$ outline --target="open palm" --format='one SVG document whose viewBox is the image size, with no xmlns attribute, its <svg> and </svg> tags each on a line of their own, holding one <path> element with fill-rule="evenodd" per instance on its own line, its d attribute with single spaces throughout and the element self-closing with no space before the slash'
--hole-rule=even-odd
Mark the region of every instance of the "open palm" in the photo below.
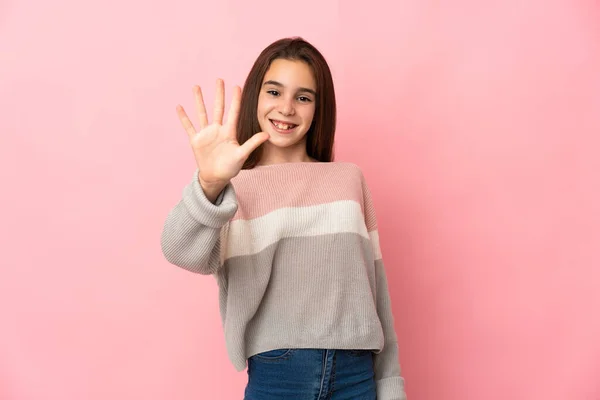
<svg viewBox="0 0 600 400">
<path fill-rule="evenodd" d="M 252 152 L 270 137 L 266 132 L 259 132 L 253 136 L 242 145 L 238 143 L 236 136 L 236 126 L 240 111 L 241 89 L 236 85 L 233 90 L 233 95 L 226 123 L 223 125 L 224 107 L 224 83 L 220 78 L 217 84 L 212 124 L 209 124 L 201 89 L 198 85 L 193 87 L 200 126 L 201 130 L 197 131 L 181 105 L 177 105 L 177 113 L 182 124 L 188 135 L 199 172 L 198 178 L 203 187 L 223 187 L 241 171 L 244 163 Z"/>
</svg>

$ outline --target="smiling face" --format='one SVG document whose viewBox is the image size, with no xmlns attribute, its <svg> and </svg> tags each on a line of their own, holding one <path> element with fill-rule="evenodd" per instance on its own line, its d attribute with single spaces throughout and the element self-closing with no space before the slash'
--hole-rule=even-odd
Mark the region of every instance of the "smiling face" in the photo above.
<svg viewBox="0 0 600 400">
<path fill-rule="evenodd" d="M 266 153 L 283 152 L 294 152 L 294 158 L 306 157 L 306 134 L 311 126 L 315 112 L 316 96 L 317 90 L 315 78 L 309 65 L 302 61 L 282 59 L 276 59 L 271 64 L 264 77 L 258 98 L 257 115 L 261 130 L 270 134 L 270 140 L 264 144 Z"/>
</svg>

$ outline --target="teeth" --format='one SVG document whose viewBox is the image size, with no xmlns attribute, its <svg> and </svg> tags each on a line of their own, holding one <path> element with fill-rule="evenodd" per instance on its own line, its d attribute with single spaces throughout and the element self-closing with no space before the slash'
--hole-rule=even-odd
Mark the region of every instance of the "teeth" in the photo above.
<svg viewBox="0 0 600 400">
<path fill-rule="evenodd" d="M 275 122 L 272 123 L 278 128 L 283 130 L 287 130 L 291 128 L 294 125 L 283 124 Z"/>
</svg>

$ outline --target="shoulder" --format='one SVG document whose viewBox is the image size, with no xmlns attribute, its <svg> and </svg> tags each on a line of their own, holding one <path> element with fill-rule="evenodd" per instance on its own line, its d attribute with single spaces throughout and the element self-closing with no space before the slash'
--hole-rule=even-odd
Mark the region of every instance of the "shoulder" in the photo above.
<svg viewBox="0 0 600 400">
<path fill-rule="evenodd" d="M 330 163 L 321 163 L 324 164 L 329 164 L 327 167 L 336 169 L 342 172 L 346 173 L 350 175 L 359 177 L 363 180 L 364 176 L 362 169 L 357 164 L 350 162 L 332 162 Z"/>
<path fill-rule="evenodd" d="M 351 162 L 343 161 L 345 162 L 340 162 L 320 163 L 323 164 L 329 164 L 338 168 L 346 169 L 346 170 L 350 171 L 361 172 L 361 168 L 356 164 Z"/>
<path fill-rule="evenodd" d="M 362 169 L 358 164 L 352 162 L 342 161 L 338 161 L 332 162 L 309 163 L 311 164 L 308 169 L 312 171 L 310 178 L 313 181 L 324 181 L 337 186 L 346 184 L 358 188 L 366 186 L 366 179 Z"/>
<path fill-rule="evenodd" d="M 363 190 L 367 189 L 368 190 L 366 177 L 364 173 L 362 168 L 357 164 L 350 162 L 340 162 L 336 163 L 337 167 L 347 178 L 352 180 L 361 186 Z"/>
</svg>

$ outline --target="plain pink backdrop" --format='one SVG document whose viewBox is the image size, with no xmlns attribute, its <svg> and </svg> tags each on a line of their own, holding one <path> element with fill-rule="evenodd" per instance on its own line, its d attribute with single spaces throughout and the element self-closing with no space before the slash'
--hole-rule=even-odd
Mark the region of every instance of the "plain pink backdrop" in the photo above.
<svg viewBox="0 0 600 400">
<path fill-rule="evenodd" d="M 194 160 L 175 112 L 177 102 L 193 112 L 192 84 L 202 84 L 211 111 L 215 77 L 240 86 L 260 49 L 280 37 L 301 34 L 324 52 L 334 72 L 339 102 L 338 159 L 361 165 L 373 191 L 380 222 L 382 248 L 390 280 L 403 371 L 410 400 L 596 400 L 600 398 L 600 139 L 600 4 L 592 0 L 430 1 L 233 1 L 192 2 L 4 0 L 0 5 L 0 176 L 1 180 L 0 397 L 4 400 L 241 399 L 247 375 L 235 372 L 227 359 L 219 316 L 215 281 L 171 266 L 162 257 L 159 242 L 163 221 L 193 173 Z"/>
</svg>

